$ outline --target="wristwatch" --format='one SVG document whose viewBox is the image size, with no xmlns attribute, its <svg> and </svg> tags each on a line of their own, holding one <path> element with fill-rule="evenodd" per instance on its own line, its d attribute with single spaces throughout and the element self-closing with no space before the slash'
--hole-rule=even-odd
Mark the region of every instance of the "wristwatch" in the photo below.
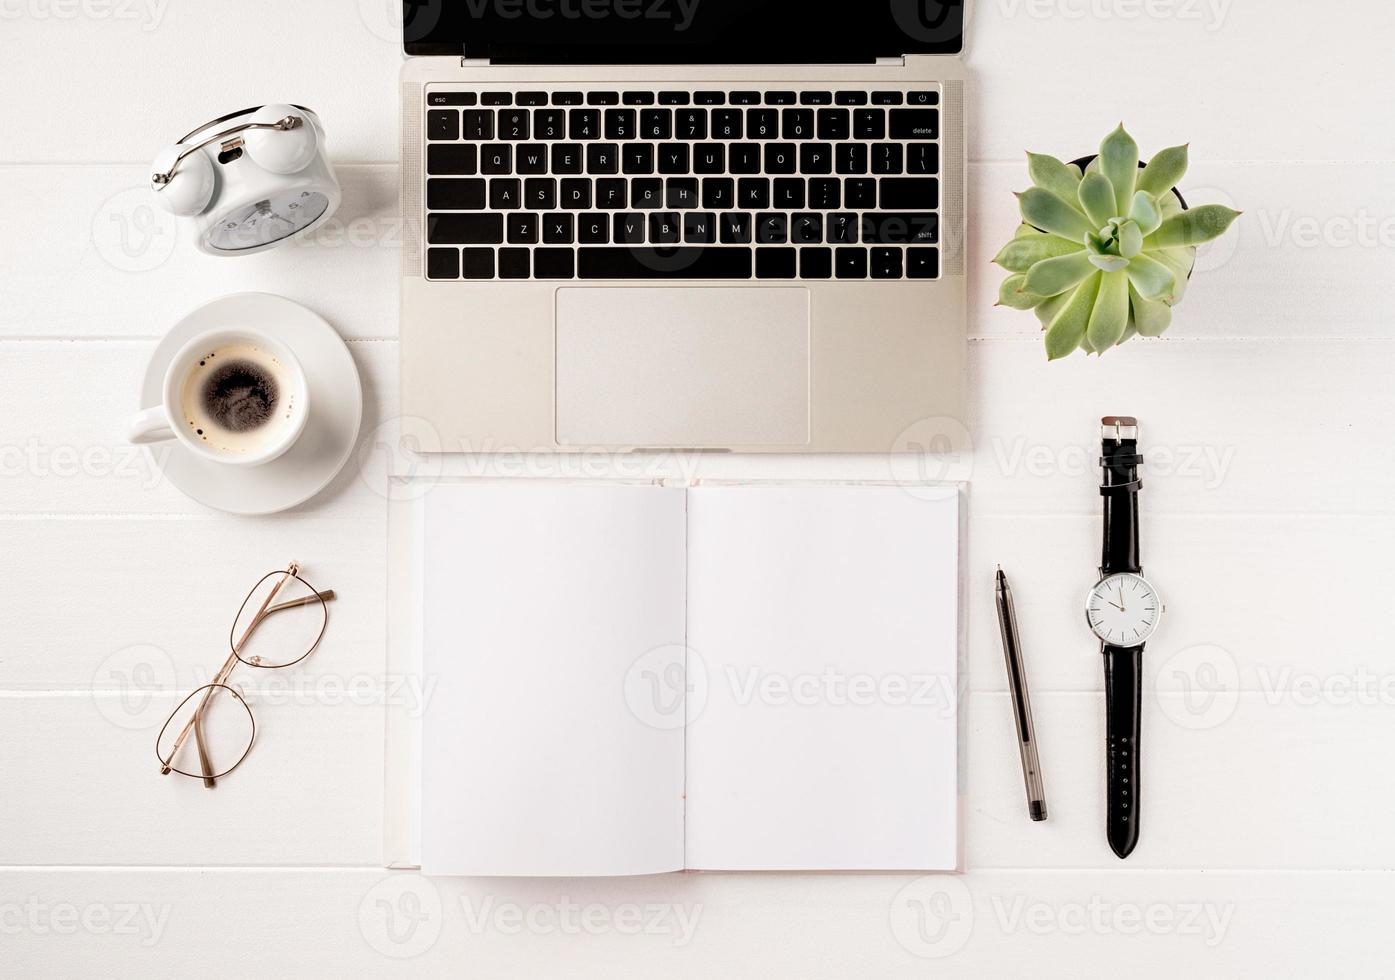
<svg viewBox="0 0 1395 980">
<path fill-rule="evenodd" d="M 1139 492 L 1143 486 L 1138 472 L 1144 458 L 1138 453 L 1138 421 L 1129 417 L 1106 417 L 1103 421 L 1102 455 L 1103 549 L 1099 581 L 1089 593 L 1086 604 L 1087 623 L 1102 643 L 1106 695 L 1107 835 L 1111 849 L 1119 858 L 1127 858 L 1139 841 L 1140 766 L 1139 761 L 1142 690 L 1142 655 L 1146 642 L 1156 632 L 1165 608 L 1157 590 L 1143 577 L 1139 544 Z"/>
</svg>

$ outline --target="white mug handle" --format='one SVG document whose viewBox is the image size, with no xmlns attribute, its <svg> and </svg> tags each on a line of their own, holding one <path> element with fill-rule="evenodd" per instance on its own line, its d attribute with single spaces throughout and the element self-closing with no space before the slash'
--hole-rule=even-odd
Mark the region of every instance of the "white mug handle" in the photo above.
<svg viewBox="0 0 1395 980">
<path fill-rule="evenodd" d="M 134 444 L 143 445 L 164 442 L 175 438 L 175 433 L 171 430 L 163 407 L 159 406 L 142 411 L 128 422 L 128 441 Z"/>
</svg>

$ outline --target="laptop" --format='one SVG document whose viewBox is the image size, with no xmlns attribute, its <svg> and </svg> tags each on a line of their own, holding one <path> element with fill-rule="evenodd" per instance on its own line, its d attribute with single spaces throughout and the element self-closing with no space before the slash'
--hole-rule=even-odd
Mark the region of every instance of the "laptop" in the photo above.
<svg viewBox="0 0 1395 980">
<path fill-rule="evenodd" d="M 964 419 L 966 338 L 963 5 L 920 0 L 405 0 L 401 83 L 403 248 L 401 306 L 402 414 L 430 427 L 443 452 L 560 452 L 700 450 L 763 453 L 885 453 L 910 450 L 904 435 L 932 419 Z"/>
</svg>

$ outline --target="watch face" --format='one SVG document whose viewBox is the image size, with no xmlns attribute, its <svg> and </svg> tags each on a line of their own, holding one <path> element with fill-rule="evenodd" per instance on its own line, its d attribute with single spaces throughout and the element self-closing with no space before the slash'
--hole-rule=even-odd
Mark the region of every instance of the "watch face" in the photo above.
<svg viewBox="0 0 1395 980">
<path fill-rule="evenodd" d="M 208 244 L 218 251 L 239 251 L 262 247 L 300 232 L 320 218 L 329 206 L 328 198 L 320 192 L 296 190 L 271 197 L 225 215 L 207 231 Z"/>
<path fill-rule="evenodd" d="M 1137 574 L 1119 574 L 1107 578 L 1092 589 L 1087 601 L 1087 618 L 1093 632 L 1104 642 L 1115 647 L 1128 648 L 1143 645 L 1156 631 L 1163 609 L 1162 600 L 1149 582 Z"/>
</svg>

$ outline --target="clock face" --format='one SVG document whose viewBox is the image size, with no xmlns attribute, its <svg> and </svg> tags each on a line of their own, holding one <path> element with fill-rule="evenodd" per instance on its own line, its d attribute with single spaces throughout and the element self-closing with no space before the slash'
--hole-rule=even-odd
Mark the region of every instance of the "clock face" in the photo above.
<svg viewBox="0 0 1395 980">
<path fill-rule="evenodd" d="M 1155 589 L 1141 576 L 1133 574 L 1121 574 L 1107 578 L 1092 589 L 1087 601 L 1087 618 L 1093 632 L 1104 642 L 1116 647 L 1129 648 L 1143 645 L 1157 629 L 1163 610 L 1163 604 Z"/>
<path fill-rule="evenodd" d="M 271 197 L 228 213 L 210 227 L 207 233 L 208 244 L 218 251 L 238 251 L 262 247 L 300 232 L 320 218 L 328 208 L 329 200 L 324 194 L 314 191 L 297 190 Z"/>
</svg>

